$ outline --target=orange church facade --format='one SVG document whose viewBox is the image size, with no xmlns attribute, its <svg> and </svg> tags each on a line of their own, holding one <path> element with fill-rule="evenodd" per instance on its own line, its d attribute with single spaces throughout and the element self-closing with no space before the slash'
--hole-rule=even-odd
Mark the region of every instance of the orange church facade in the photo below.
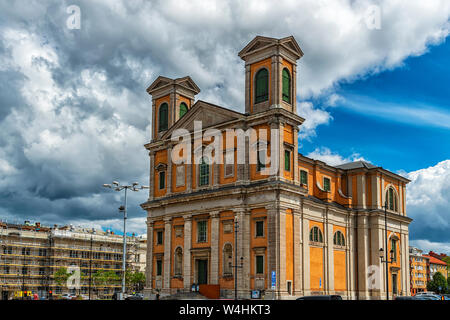
<svg viewBox="0 0 450 320">
<path fill-rule="evenodd" d="M 405 203 L 406 179 L 381 167 L 364 162 L 356 162 L 335 166 L 303 156 L 298 147 L 298 131 L 304 119 L 297 115 L 296 92 L 297 62 L 304 54 L 293 37 L 278 39 L 257 36 L 238 54 L 245 62 L 245 114 L 195 99 L 200 90 L 190 77 L 174 79 L 159 76 L 146 91 L 152 96 L 152 140 L 144 146 L 149 151 L 150 171 L 150 191 L 148 201 L 141 205 L 147 212 L 147 293 L 158 291 L 169 294 L 190 290 L 192 284 L 219 285 L 221 297 L 233 297 L 236 276 L 238 297 L 249 298 L 252 290 L 264 291 L 266 297 L 285 299 L 314 294 L 339 294 L 348 299 L 378 299 L 386 297 L 385 264 L 380 262 L 379 249 L 385 249 L 383 204 L 387 203 L 388 233 L 388 251 L 392 251 L 393 261 L 389 266 L 389 294 L 409 294 L 408 224 L 412 221 L 406 216 Z M 195 135 L 195 122 L 201 122 L 203 134 L 212 127 L 220 132 L 221 151 L 210 154 L 221 163 L 209 162 L 202 157 L 198 163 L 175 163 L 173 157 L 177 142 L 172 137 L 177 130 L 183 130 L 189 138 Z M 225 135 L 228 129 L 248 131 L 249 128 L 268 131 L 262 140 L 260 132 L 244 141 L 245 162 L 239 163 L 238 139 Z M 188 145 L 192 154 L 205 149 L 219 138 L 208 139 L 201 135 L 201 140 Z M 267 156 L 279 159 L 267 165 L 252 150 L 253 145 L 266 146 Z M 224 159 L 226 152 L 234 157 L 233 164 Z M 271 276 L 273 271 L 277 276 L 273 287 Z M 263 170 L 269 167 L 273 169 L 269 175 Z M 187 157 L 185 150 L 177 156 Z M 233 268 L 236 259 L 240 268 Z"/>
</svg>

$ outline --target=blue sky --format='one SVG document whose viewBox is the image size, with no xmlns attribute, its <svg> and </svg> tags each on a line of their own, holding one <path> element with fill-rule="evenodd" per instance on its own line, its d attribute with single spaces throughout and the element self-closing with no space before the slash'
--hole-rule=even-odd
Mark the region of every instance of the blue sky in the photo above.
<svg viewBox="0 0 450 320">
<path fill-rule="evenodd" d="M 371 162 L 395 172 L 402 170 L 408 172 L 434 165 L 443 160 L 450 158 L 450 122 L 440 125 L 438 117 L 424 123 L 416 117 L 411 116 L 409 108 L 417 109 L 425 113 L 432 109 L 439 113 L 450 116 L 450 41 L 448 37 L 445 42 L 438 46 L 431 47 L 427 53 L 418 57 L 411 57 L 405 60 L 402 66 L 373 75 L 368 75 L 357 81 L 340 83 L 336 93 L 343 98 L 333 108 L 328 108 L 333 118 L 329 124 L 320 126 L 316 129 L 317 136 L 310 140 L 303 140 L 302 153 L 306 154 L 313 151 L 318 145 L 323 145 L 340 154 L 347 155 L 356 152 Z M 348 105 L 353 103 L 359 105 L 372 104 L 375 112 L 367 113 L 367 109 L 355 109 Z M 405 112 L 400 116 L 389 114 L 390 106 L 405 107 Z M 322 104 L 326 101 L 317 99 L 316 104 Z M 380 111 L 376 113 L 377 106 Z"/>
</svg>

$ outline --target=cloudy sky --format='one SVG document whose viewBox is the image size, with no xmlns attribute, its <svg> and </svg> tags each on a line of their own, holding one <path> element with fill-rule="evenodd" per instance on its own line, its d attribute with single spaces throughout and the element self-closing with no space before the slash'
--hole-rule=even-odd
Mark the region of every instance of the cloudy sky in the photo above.
<svg viewBox="0 0 450 320">
<path fill-rule="evenodd" d="M 414 221 L 410 229 L 411 242 L 427 250 L 450 252 L 450 92 L 449 34 L 450 0 L 386 0 L 218 1 L 144 1 L 134 0 L 112 1 L 31 1 L 0 1 L 0 219 L 10 221 L 32 220 L 50 224 L 68 223 L 121 230 L 121 221 L 117 209 L 122 200 L 121 195 L 100 186 L 112 181 L 148 183 L 148 156 L 143 146 L 150 138 L 151 100 L 144 89 L 159 75 L 178 77 L 190 75 L 202 90 L 198 98 L 240 111 L 244 110 L 244 64 L 236 54 L 256 35 L 276 37 L 294 35 L 305 54 L 298 64 L 298 113 L 307 119 L 301 129 L 300 144 L 302 153 L 335 164 L 362 159 L 409 177 L 407 209 Z M 131 193 L 129 198 L 130 230 L 139 233 L 145 232 L 145 214 L 137 205 L 147 200 L 146 192 Z M 72 4 L 80 9 L 79 29 L 76 23 L 76 10 L 67 10 Z"/>
</svg>

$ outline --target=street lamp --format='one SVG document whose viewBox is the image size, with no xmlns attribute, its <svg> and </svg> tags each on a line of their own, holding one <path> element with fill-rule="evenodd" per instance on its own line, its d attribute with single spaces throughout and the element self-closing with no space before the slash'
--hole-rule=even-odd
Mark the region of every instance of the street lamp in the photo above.
<svg viewBox="0 0 450 320">
<path fill-rule="evenodd" d="M 126 260 L 126 230 L 127 208 L 127 190 L 129 189 L 135 192 L 144 189 L 149 189 L 149 187 L 143 185 L 139 187 L 139 183 L 135 182 L 130 185 L 125 185 L 127 184 L 121 185 L 118 181 L 113 181 L 112 184 L 103 184 L 103 187 L 108 188 L 114 189 L 114 191 L 120 191 L 125 190 L 125 195 L 124 206 L 119 207 L 119 211 L 123 213 L 124 217 L 123 232 L 123 246 L 122 269 L 122 287 L 121 300 L 123 300 L 125 294 Z"/>
<path fill-rule="evenodd" d="M 383 248 L 380 248 L 379 253 L 381 261 L 381 263 L 385 263 L 386 265 L 385 273 L 386 283 L 386 299 L 389 300 L 389 272 L 388 267 L 389 263 L 392 263 L 394 259 L 394 252 L 391 248 L 390 253 L 390 262 L 388 259 L 388 243 L 387 222 L 387 208 L 388 204 L 386 198 L 384 207 L 385 227 L 385 246 L 386 250 L 385 252 Z"/>
</svg>

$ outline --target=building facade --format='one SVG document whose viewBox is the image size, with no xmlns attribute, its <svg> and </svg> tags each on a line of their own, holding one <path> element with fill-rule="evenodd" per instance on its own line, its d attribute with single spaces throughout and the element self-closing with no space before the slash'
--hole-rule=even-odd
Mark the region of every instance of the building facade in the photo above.
<svg viewBox="0 0 450 320">
<path fill-rule="evenodd" d="M 433 277 L 436 272 L 440 272 L 446 279 L 448 278 L 447 263 L 443 261 L 430 255 L 425 255 L 426 258 L 427 256 L 427 281 L 432 281 Z"/>
<path fill-rule="evenodd" d="M 298 131 L 304 120 L 297 113 L 296 93 L 297 61 L 304 55 L 293 36 L 280 39 L 257 36 L 238 55 L 245 63 L 245 114 L 199 100 L 195 102 L 195 95 L 201 91 L 190 77 L 174 79 L 160 76 L 146 90 L 152 97 L 152 140 L 144 146 L 149 151 L 150 173 L 149 200 L 141 205 L 147 212 L 147 293 L 160 291 L 167 294 L 190 290 L 192 283 L 219 286 L 221 297 L 233 296 L 235 279 L 239 297 L 249 298 L 252 290 L 263 290 L 266 297 L 285 299 L 314 294 L 339 294 L 349 299 L 378 299 L 386 297 L 385 264 L 380 261 L 380 249 L 392 251 L 393 262 L 389 264 L 389 290 L 392 294 L 410 294 L 408 236 L 408 225 L 412 220 L 406 216 L 405 191 L 408 180 L 383 168 L 364 162 L 355 162 L 336 167 L 301 155 L 298 143 Z M 386 202 L 387 208 L 388 249 L 385 247 L 384 206 Z M 247 138 L 227 135 L 229 131 L 247 134 Z M 180 152 L 180 136 L 186 142 Z M 186 160 L 197 157 L 198 162 Z M 176 162 L 181 157 L 185 162 Z"/>
<path fill-rule="evenodd" d="M 417 248 L 413 247 L 409 247 L 410 267 L 410 281 L 411 295 L 414 295 L 418 293 L 427 291 L 428 271 L 427 273 L 429 263 L 429 259 L 427 256 L 423 255 L 423 251 Z"/>
<path fill-rule="evenodd" d="M 91 287 L 91 298 L 110 298 L 115 291 L 120 291 L 121 283 L 96 283 L 94 274 L 100 270 L 113 271 L 122 276 L 123 237 L 109 231 L 105 232 L 101 230 L 77 228 L 72 226 L 54 227 L 42 226 L 38 223 L 13 224 L 0 221 L 0 298 L 4 300 L 23 297 L 23 292 L 36 293 L 41 297 L 69 293 L 88 296 Z M 146 252 L 146 240 L 140 237 L 127 237 L 127 270 L 145 272 Z M 79 267 L 81 276 L 79 289 L 71 288 L 55 280 L 55 272 L 61 268 L 72 268 Z M 89 277 L 92 283 L 89 288 Z"/>
</svg>

